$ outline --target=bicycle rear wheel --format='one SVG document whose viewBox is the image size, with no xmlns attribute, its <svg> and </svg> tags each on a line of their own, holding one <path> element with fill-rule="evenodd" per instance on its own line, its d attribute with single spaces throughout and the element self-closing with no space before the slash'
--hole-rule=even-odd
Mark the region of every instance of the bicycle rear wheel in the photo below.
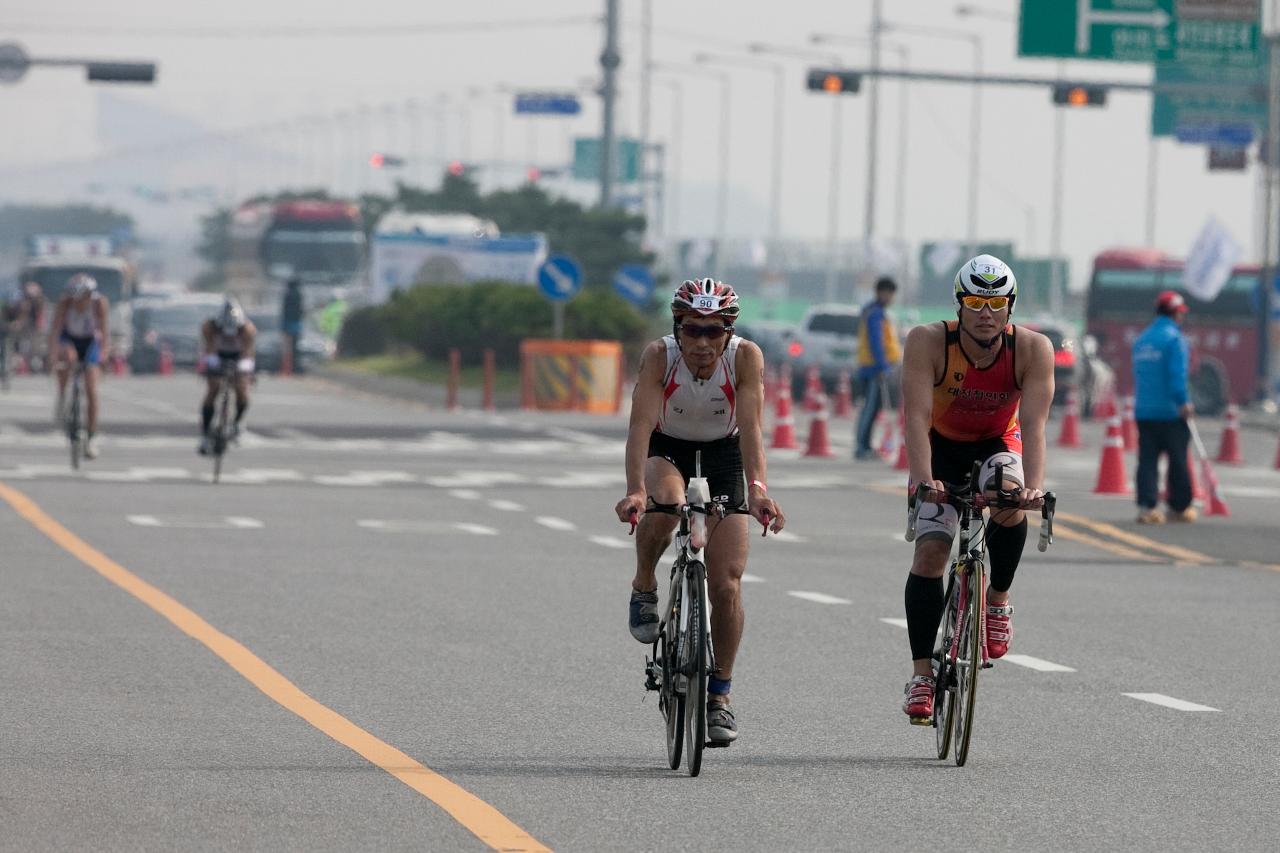
<svg viewBox="0 0 1280 853">
<path fill-rule="evenodd" d="M 957 685 L 953 715 L 955 727 L 955 764 L 962 767 L 967 760 L 971 736 L 975 705 L 978 673 L 982 665 L 982 642 L 981 597 L 983 574 L 979 565 L 971 563 L 962 581 L 968 584 L 968 602 L 961 620 L 959 651 L 956 676 Z"/>
<path fill-rule="evenodd" d="M 682 600 L 681 585 L 676 584 L 658 643 L 662 672 L 662 679 L 659 697 L 659 706 L 664 718 L 669 769 L 675 770 L 679 768 L 683 754 L 684 736 L 685 701 L 681 685 L 684 680 L 681 674 L 679 616 Z"/>
<path fill-rule="evenodd" d="M 953 570 L 949 577 L 941 636 L 933 664 L 935 681 L 933 724 L 935 728 L 938 760 L 946 760 L 950 749 L 955 701 L 955 661 L 951 656 L 952 640 L 956 633 L 959 608 L 959 587 Z"/>
<path fill-rule="evenodd" d="M 688 612 L 684 643 L 684 670 L 688 675 L 685 702 L 685 729 L 689 775 L 699 776 L 706 738 L 707 679 L 709 663 L 707 630 L 706 623 L 708 611 L 706 587 L 706 568 L 701 562 L 692 562 L 687 575 L 689 585 Z"/>
</svg>

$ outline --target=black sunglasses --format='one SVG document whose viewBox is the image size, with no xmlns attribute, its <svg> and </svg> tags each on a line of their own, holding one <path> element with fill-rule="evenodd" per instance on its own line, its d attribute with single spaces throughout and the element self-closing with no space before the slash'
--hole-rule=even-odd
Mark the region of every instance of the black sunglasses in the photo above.
<svg viewBox="0 0 1280 853">
<path fill-rule="evenodd" d="M 702 326 L 683 323 L 678 326 L 679 331 L 684 335 L 690 338 L 697 338 L 704 337 L 710 340 L 717 340 L 735 330 L 733 325 L 718 325 Z"/>
</svg>

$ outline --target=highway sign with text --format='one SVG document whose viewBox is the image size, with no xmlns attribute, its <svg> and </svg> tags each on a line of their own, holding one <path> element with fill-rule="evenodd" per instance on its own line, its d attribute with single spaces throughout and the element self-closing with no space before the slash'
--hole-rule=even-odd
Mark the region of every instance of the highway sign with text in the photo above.
<svg viewBox="0 0 1280 853">
<path fill-rule="evenodd" d="M 1022 0 L 1019 21 L 1018 55 L 1024 57 L 1051 57 L 1138 62 L 1152 62 L 1159 52 L 1169 50 L 1173 42 L 1176 0 Z"/>
<path fill-rule="evenodd" d="M 571 256 L 559 254 L 549 256 L 538 271 L 538 283 L 540 291 L 548 298 L 554 301 L 568 301 L 582 288 L 582 267 Z"/>
<path fill-rule="evenodd" d="M 540 92 L 524 92 L 515 94 L 515 114 L 550 115 L 578 115 L 581 111 L 581 105 L 577 95 L 570 93 Z"/>
</svg>

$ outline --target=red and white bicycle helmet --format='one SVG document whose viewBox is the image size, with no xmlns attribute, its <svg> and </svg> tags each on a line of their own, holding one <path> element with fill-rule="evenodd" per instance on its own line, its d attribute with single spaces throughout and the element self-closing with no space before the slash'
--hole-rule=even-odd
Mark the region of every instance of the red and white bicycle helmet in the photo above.
<svg viewBox="0 0 1280 853">
<path fill-rule="evenodd" d="M 730 285 L 708 277 L 691 280 L 685 280 L 676 290 L 672 297 L 671 308 L 673 316 L 692 314 L 703 316 L 719 316 L 731 320 L 739 315 L 739 302 L 737 294 Z"/>
</svg>

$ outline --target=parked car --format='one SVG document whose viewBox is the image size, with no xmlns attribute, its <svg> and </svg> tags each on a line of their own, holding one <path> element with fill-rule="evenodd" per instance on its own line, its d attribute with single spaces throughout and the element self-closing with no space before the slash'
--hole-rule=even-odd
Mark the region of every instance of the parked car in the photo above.
<svg viewBox="0 0 1280 853">
<path fill-rule="evenodd" d="M 1043 334 L 1048 337 L 1054 348 L 1054 365 L 1055 391 L 1053 406 L 1064 405 L 1069 388 L 1076 388 L 1081 414 L 1088 415 L 1095 404 L 1112 392 L 1115 387 L 1115 375 L 1113 369 L 1099 357 L 1097 342 L 1092 336 L 1086 335 L 1078 339 L 1068 329 L 1049 323 L 1032 322 L 1020 325 Z"/>
<path fill-rule="evenodd" d="M 797 328 L 789 348 L 792 355 L 792 393 L 798 399 L 803 396 L 809 366 L 817 365 L 822 383 L 828 395 L 835 394 L 841 372 L 856 374 L 860 308 L 846 305 L 818 305 L 809 309 Z"/>
<path fill-rule="evenodd" d="M 735 335 L 752 341 L 760 347 L 766 364 L 777 366 L 789 361 L 794 357 L 791 350 L 796 340 L 797 327 L 793 324 L 780 321 L 763 320 L 746 323 L 735 322 Z"/>
<path fill-rule="evenodd" d="M 258 312 L 250 311 L 248 316 L 257 329 L 256 350 L 256 366 L 258 371 L 280 372 L 283 362 L 284 335 L 281 330 L 280 316 L 278 312 Z M 335 344 L 305 324 L 298 345 L 298 361 L 294 366 L 295 372 L 303 372 L 333 357 Z"/>
<path fill-rule="evenodd" d="M 214 294 L 189 294 L 176 297 L 141 297 L 133 300 L 132 325 L 132 346 L 127 359 L 131 371 L 135 373 L 153 373 L 159 371 L 161 351 L 166 348 L 173 354 L 174 369 L 194 369 L 200 350 L 199 330 L 202 323 L 217 313 L 222 303 L 222 297 Z"/>
</svg>

